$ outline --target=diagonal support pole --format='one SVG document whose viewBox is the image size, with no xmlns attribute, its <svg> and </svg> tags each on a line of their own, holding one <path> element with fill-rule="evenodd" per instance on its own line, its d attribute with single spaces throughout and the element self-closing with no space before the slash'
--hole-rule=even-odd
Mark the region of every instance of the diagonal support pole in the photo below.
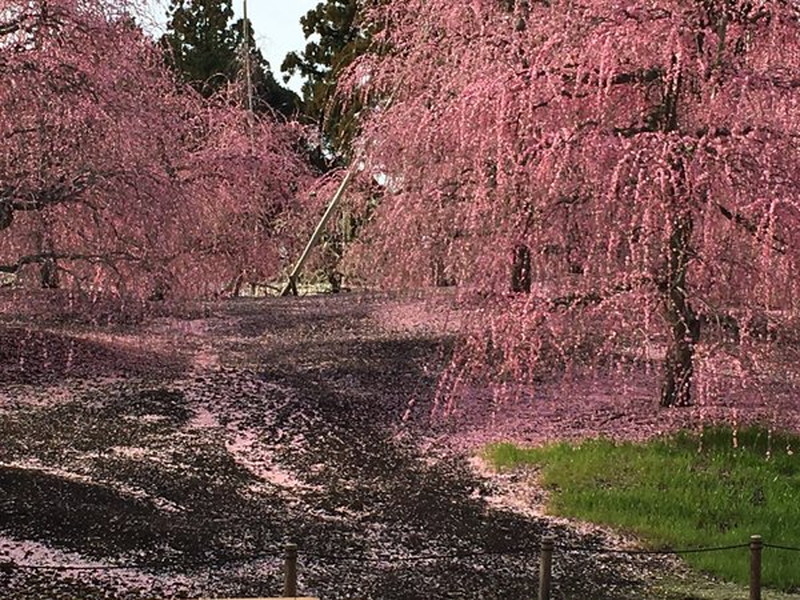
<svg viewBox="0 0 800 600">
<path fill-rule="evenodd" d="M 281 291 L 280 296 L 297 295 L 296 282 L 299 274 L 312 249 L 316 245 L 330 218 L 335 211 L 340 201 L 343 194 L 356 171 L 355 165 L 349 169 L 331 200 L 326 210 L 322 216 L 304 250 L 290 274 L 287 282 Z"/>
</svg>

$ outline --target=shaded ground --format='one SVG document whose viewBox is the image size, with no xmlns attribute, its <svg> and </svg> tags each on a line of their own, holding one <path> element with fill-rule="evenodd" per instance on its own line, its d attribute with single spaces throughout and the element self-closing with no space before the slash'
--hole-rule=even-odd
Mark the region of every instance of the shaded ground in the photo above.
<svg viewBox="0 0 800 600">
<path fill-rule="evenodd" d="M 159 318 L 127 330 L 9 321 L 0 334 L 0 598 L 35 599 L 266 596 L 280 593 L 280 550 L 287 540 L 297 541 L 301 551 L 300 590 L 326 599 L 507 598 L 536 597 L 537 547 L 544 533 L 556 533 L 562 546 L 600 547 L 614 542 L 601 533 L 535 516 L 535 498 L 507 498 L 506 478 L 482 479 L 471 464 L 468 449 L 492 436 L 538 439 L 555 434 L 568 417 L 546 403 L 499 412 L 476 395 L 443 419 L 433 403 L 436 374 L 449 349 L 443 299 L 437 309 L 412 300 L 399 301 L 376 295 L 237 301 L 205 307 L 183 318 Z M 653 582 L 679 567 L 658 557 L 562 552 L 556 559 L 554 598 L 645 598 L 644 582 Z M 596 433 L 603 419 L 640 418 L 615 415 L 626 408 L 609 400 L 608 412 L 576 411 L 569 423 Z"/>
</svg>

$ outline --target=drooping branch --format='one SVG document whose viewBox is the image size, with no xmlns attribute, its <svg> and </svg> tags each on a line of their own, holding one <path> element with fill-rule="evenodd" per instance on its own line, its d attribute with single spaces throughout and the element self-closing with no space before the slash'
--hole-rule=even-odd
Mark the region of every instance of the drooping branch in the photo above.
<svg viewBox="0 0 800 600">
<path fill-rule="evenodd" d="M 18 258 L 16 262 L 8 264 L 0 264 L 0 273 L 15 274 L 26 266 L 36 264 L 45 264 L 52 263 L 56 261 L 84 261 L 92 263 L 99 263 L 110 264 L 118 262 L 137 262 L 143 259 L 126 251 L 115 251 L 113 252 L 95 254 L 91 253 L 71 253 L 45 252 L 27 255 Z"/>
<path fill-rule="evenodd" d="M 654 283 L 651 277 L 640 277 L 635 279 L 629 278 L 602 289 L 594 290 L 587 292 L 570 294 L 550 299 L 549 302 L 550 311 L 554 311 L 562 309 L 579 308 L 585 308 L 598 305 L 612 298 L 623 294 L 630 293 L 638 289 L 652 285 Z"/>
<path fill-rule="evenodd" d="M 0 230 L 7 228 L 13 223 L 13 212 L 40 211 L 50 206 L 72 202 L 83 202 L 83 194 L 99 180 L 97 174 L 83 173 L 68 181 L 62 180 L 34 191 L 25 191 L 15 187 L 0 188 Z"/>
<path fill-rule="evenodd" d="M 757 240 L 762 243 L 766 241 L 764 233 L 759 227 L 746 217 L 737 212 L 732 211 L 717 201 L 715 205 L 721 214 L 727 219 L 738 225 Z M 771 234 L 771 249 L 781 254 L 786 254 L 788 250 L 788 243 L 778 235 Z"/>
<path fill-rule="evenodd" d="M 664 69 L 657 67 L 642 68 L 629 71 L 620 72 L 603 79 L 598 69 L 594 69 L 588 72 L 582 72 L 579 76 L 577 65 L 566 65 L 557 69 L 543 69 L 532 72 L 528 69 L 519 72 L 519 76 L 523 77 L 527 80 L 533 79 L 556 78 L 565 84 L 592 86 L 598 86 L 602 84 L 619 85 L 652 83 L 663 78 L 665 74 Z"/>
</svg>

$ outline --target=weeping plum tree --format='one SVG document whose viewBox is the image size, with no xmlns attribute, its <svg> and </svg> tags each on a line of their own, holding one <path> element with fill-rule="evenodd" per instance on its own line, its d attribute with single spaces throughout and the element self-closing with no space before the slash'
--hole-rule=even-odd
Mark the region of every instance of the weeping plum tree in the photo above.
<svg viewBox="0 0 800 600">
<path fill-rule="evenodd" d="M 0 207 L 0 269 L 25 281 L 37 272 L 42 287 L 73 287 L 143 296 L 219 290 L 224 282 L 243 274 L 256 278 L 268 275 L 276 266 L 278 245 L 275 241 L 283 214 L 292 208 L 293 198 L 309 174 L 292 148 L 299 134 L 292 127 L 249 115 L 223 98 L 205 99 L 173 78 L 158 47 L 134 25 L 123 0 L 49 0 L 3 1 L 0 7 Z"/>
<path fill-rule="evenodd" d="M 594 368 L 647 363 L 655 350 L 663 356 L 662 406 L 691 404 L 693 389 L 709 393 L 723 373 L 745 373 L 780 357 L 774 332 L 797 313 L 800 214 L 797 197 L 800 181 L 800 8 L 784 0 L 657 0 L 653 2 L 486 0 L 400 0 L 376 6 L 369 17 L 381 26 L 372 52 L 360 58 L 349 70 L 348 89 L 384 101 L 374 104 L 359 142 L 368 165 L 388 181 L 371 236 L 362 238 L 362 257 L 383 254 L 395 282 L 418 281 L 430 265 L 442 260 L 463 288 L 480 292 L 479 326 L 465 344 L 452 374 L 457 382 L 488 374 L 503 382 L 534 381 L 544 372 L 588 365 Z"/>
</svg>

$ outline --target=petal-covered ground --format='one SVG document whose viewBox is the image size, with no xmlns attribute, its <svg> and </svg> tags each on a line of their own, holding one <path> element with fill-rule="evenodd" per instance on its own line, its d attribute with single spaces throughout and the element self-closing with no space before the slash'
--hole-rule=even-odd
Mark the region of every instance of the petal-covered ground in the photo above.
<svg viewBox="0 0 800 600">
<path fill-rule="evenodd" d="M 550 386 L 529 400 L 499 405 L 479 390 L 448 408 L 435 402 L 436 376 L 448 357 L 455 320 L 447 295 L 431 301 L 367 294 L 236 301 L 203 306 L 181 317 L 162 317 L 123 327 L 68 325 L 35 318 L 6 317 L 0 336 L 0 597 L 12 599 L 255 597 L 281 593 L 281 548 L 290 539 L 300 546 L 299 591 L 327 599 L 508 598 L 535 597 L 537 585 L 538 546 L 543 534 L 554 533 L 562 547 L 596 548 L 628 543 L 601 531 L 540 516 L 538 495 L 528 486 L 515 485 L 524 474 L 490 475 L 475 457 L 482 443 L 506 438 L 530 442 L 598 434 L 640 436 L 725 415 L 726 407 L 657 411 L 648 378 L 617 383 L 623 387 Z M 555 598 L 645 598 L 646 585 L 681 566 L 660 557 L 561 551 L 555 563 Z M 562 394 L 575 394 L 575 402 L 565 403 Z"/>
</svg>

